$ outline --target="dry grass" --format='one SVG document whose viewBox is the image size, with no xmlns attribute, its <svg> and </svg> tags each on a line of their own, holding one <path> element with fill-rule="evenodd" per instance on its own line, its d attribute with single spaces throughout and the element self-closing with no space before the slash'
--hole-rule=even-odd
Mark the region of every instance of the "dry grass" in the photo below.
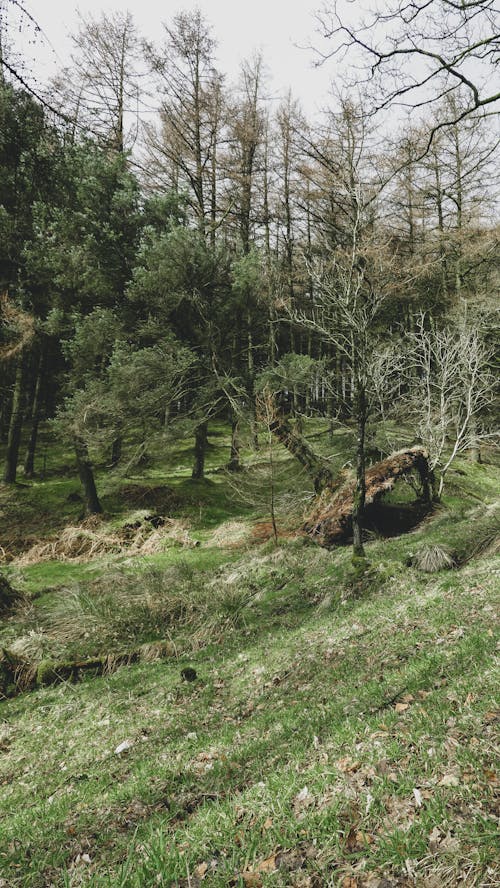
<svg viewBox="0 0 500 888">
<path fill-rule="evenodd" d="M 36 543 L 15 559 L 15 565 L 24 566 L 54 560 L 84 563 L 108 555 L 149 555 L 161 552 L 169 545 L 177 545 L 190 547 L 198 544 L 190 537 L 185 522 L 165 517 L 161 519 L 161 526 L 155 528 L 145 520 L 119 529 L 109 529 L 99 518 L 91 517 L 80 524 L 66 526 L 57 537 Z"/>
<path fill-rule="evenodd" d="M 418 550 L 412 560 L 413 566 L 422 571 L 428 573 L 434 573 L 446 569 L 450 569 L 456 566 L 455 560 L 449 551 L 443 547 L 438 545 L 427 545 Z"/>
<path fill-rule="evenodd" d="M 251 533 L 251 529 L 248 524 L 240 521 L 227 521 L 217 527 L 206 544 L 219 548 L 236 547 L 240 546 L 248 540 Z"/>
</svg>

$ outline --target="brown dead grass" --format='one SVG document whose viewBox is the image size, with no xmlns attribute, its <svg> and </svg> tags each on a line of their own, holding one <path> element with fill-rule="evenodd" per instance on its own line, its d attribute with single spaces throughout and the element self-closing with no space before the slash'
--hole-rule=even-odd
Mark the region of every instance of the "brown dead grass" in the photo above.
<svg viewBox="0 0 500 888">
<path fill-rule="evenodd" d="M 109 529 L 98 516 L 92 516 L 78 525 L 70 525 L 64 528 L 58 536 L 47 540 L 37 542 L 14 560 L 17 565 L 24 566 L 52 560 L 77 562 L 84 563 L 100 557 L 111 555 L 151 555 L 162 551 L 167 545 L 177 545 L 191 547 L 197 544 L 190 536 L 185 522 L 167 517 L 162 518 L 162 527 L 154 528 L 146 521 L 136 522 L 135 526 L 127 526 L 117 529 Z"/>
<path fill-rule="evenodd" d="M 248 542 L 252 531 L 248 524 L 240 521 L 228 521 L 218 526 L 211 536 L 206 545 L 222 548 L 232 547 L 239 548 Z"/>
</svg>

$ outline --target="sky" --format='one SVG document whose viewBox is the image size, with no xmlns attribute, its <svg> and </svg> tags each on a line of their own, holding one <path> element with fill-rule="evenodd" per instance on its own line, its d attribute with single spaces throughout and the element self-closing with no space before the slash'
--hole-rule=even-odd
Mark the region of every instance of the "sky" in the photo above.
<svg viewBox="0 0 500 888">
<path fill-rule="evenodd" d="M 318 68 L 314 66 L 315 55 L 310 46 L 320 44 L 314 12 L 321 1 L 304 4 L 297 0 L 253 0 L 246 2 L 232 0 L 159 0 L 107 0 L 82 0 L 77 4 L 63 0 L 27 0 L 26 6 L 40 25 L 46 40 L 38 39 L 34 42 L 29 28 L 15 29 L 16 45 L 20 46 L 34 75 L 43 84 L 69 57 L 71 42 L 68 35 L 78 29 L 78 11 L 85 17 L 89 14 L 99 18 L 100 13 L 128 9 L 132 14 L 140 32 L 149 39 L 157 40 L 161 32 L 161 22 L 171 20 L 177 11 L 199 8 L 212 27 L 218 43 L 218 67 L 233 82 L 236 78 L 242 60 L 250 57 L 255 50 L 261 50 L 271 77 L 268 92 L 272 97 L 281 98 L 290 87 L 293 95 L 301 101 L 305 110 L 313 113 L 325 106 L 331 81 L 335 74 L 332 63 Z M 49 49 L 48 40 L 55 51 Z"/>
</svg>

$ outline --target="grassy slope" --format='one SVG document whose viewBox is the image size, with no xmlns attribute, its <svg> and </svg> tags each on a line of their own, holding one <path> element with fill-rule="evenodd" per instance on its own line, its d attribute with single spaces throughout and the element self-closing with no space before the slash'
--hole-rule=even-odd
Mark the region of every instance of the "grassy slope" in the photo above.
<svg viewBox="0 0 500 888">
<path fill-rule="evenodd" d="M 192 516 L 209 545 L 190 551 L 174 549 L 152 559 L 176 594 L 199 606 L 196 629 L 187 622 L 176 635 L 178 658 L 121 669 L 112 676 L 44 689 L 0 704 L 0 876 L 6 886 L 99 886 L 200 885 L 377 885 L 385 877 L 391 885 L 498 885 L 494 758 L 499 715 L 495 700 L 495 564 L 491 557 L 476 558 L 460 570 L 427 575 L 405 567 L 405 557 L 424 541 L 461 547 L 473 532 L 476 509 L 494 498 L 499 474 L 492 468 L 463 464 L 451 477 L 445 508 L 411 535 L 368 544 L 374 575 L 357 597 L 351 596 L 349 552 L 343 548 L 330 553 L 292 539 L 275 550 L 268 544 L 239 549 L 211 548 L 209 533 L 225 513 L 218 484 L 204 487 Z M 65 581 L 57 565 L 45 564 L 23 569 L 26 588 L 34 590 Z M 65 587 L 36 599 L 50 617 L 52 602 L 62 611 L 72 592 Z M 3 632 L 26 631 L 27 614 L 19 614 Z M 147 584 L 147 561 L 124 568 Z M 183 683 L 179 671 L 188 664 L 197 669 L 198 680 Z M 111 564 L 102 563 L 92 576 L 105 575 Z M 131 744 L 122 754 L 114 752 L 124 740 Z M 163 627 L 147 624 L 151 638 Z M 70 564 L 76 578 L 83 566 Z M 181 469 L 173 483 L 183 484 Z M 81 640 L 83 653 L 92 641 Z M 222 454 L 213 452 L 214 467 Z"/>
</svg>

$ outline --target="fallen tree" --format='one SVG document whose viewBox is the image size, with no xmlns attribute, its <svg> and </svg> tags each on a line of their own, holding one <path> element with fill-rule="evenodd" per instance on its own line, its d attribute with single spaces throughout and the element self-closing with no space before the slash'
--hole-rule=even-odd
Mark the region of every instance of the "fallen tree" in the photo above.
<svg viewBox="0 0 500 888">
<path fill-rule="evenodd" d="M 356 481 L 352 479 L 346 481 L 339 487 L 326 486 L 315 500 L 314 509 L 304 525 L 304 530 L 322 545 L 328 547 L 347 539 L 352 532 L 352 516 L 355 503 Z M 373 504 L 391 490 L 399 479 L 414 472 L 418 474 L 422 489 L 422 500 L 430 504 L 432 488 L 432 475 L 429 467 L 427 451 L 421 447 L 412 447 L 393 454 L 386 459 L 370 467 L 366 472 L 365 478 L 366 486 L 366 505 Z"/>
<path fill-rule="evenodd" d="M 331 489 L 334 484 L 334 479 L 330 468 L 326 460 L 314 452 L 303 437 L 295 431 L 288 419 L 276 411 L 269 425 L 269 429 L 283 445 L 300 463 L 311 477 L 317 494 L 327 487 Z"/>
<path fill-rule="evenodd" d="M 86 676 L 94 677 L 111 674 L 121 667 L 143 662 L 152 662 L 169 658 L 175 655 L 175 649 L 171 641 L 158 641 L 145 644 L 133 651 L 71 661 L 59 661 L 47 659 L 34 663 L 10 650 L 0 648 L 0 699 L 12 697 L 26 691 L 66 682 L 78 682 Z"/>
</svg>

